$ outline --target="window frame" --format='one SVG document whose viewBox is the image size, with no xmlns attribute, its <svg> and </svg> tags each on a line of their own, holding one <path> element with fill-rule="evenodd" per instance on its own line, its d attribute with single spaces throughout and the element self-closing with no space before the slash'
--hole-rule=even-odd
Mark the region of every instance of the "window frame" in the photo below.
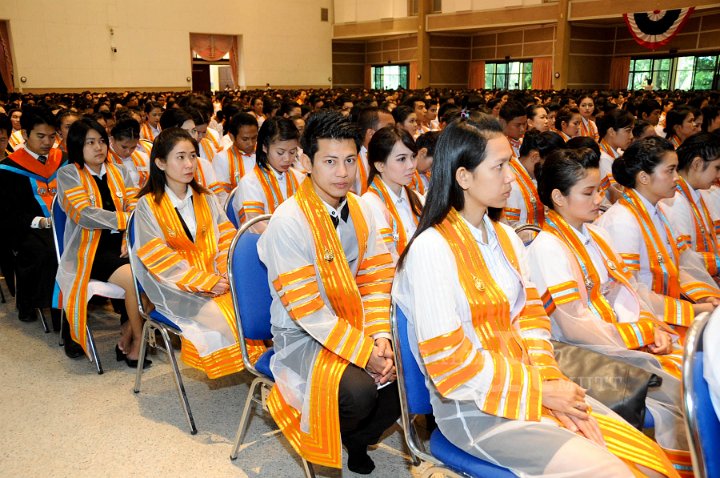
<svg viewBox="0 0 720 478">
<path fill-rule="evenodd" d="M 637 56 L 631 57 L 627 85 L 627 89 L 633 91 L 642 89 L 644 78 L 638 82 L 637 75 L 652 76 L 654 89 L 669 90 L 680 89 L 684 91 L 705 91 L 716 89 L 720 86 L 720 52 L 715 51 L 689 54 L 662 55 L 652 56 Z M 714 58 L 714 66 L 710 68 L 703 68 L 698 59 L 707 57 Z M 711 81 L 701 86 L 698 72 L 711 72 Z M 657 80 L 658 74 L 668 73 L 668 84 L 658 86 Z M 650 60 L 650 69 L 637 69 L 637 61 Z M 692 59 L 692 68 L 681 68 L 681 63 L 687 58 Z M 669 68 L 663 68 L 658 65 L 664 60 L 670 60 Z M 681 88 L 682 84 L 686 82 L 688 76 L 685 72 L 690 72 L 689 87 Z M 705 73 L 700 78 L 707 78 Z"/>
<path fill-rule="evenodd" d="M 502 90 L 523 90 L 532 89 L 532 74 L 533 60 L 519 59 L 517 60 L 493 61 L 487 61 L 485 64 L 485 77 L 484 81 L 485 89 Z M 510 86 L 510 78 L 515 75 L 518 80 L 518 88 Z M 504 66 L 502 74 L 498 72 L 498 66 Z M 517 72 L 512 72 L 514 65 L 519 65 Z M 488 84 L 489 74 L 492 78 L 492 83 Z M 500 77 L 504 77 L 504 81 L 498 82 Z"/>
</svg>

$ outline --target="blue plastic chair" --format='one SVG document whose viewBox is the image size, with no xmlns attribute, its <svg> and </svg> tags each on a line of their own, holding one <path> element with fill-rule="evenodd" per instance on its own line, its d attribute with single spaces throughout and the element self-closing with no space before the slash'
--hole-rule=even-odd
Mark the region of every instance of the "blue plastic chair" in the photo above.
<svg viewBox="0 0 720 478">
<path fill-rule="evenodd" d="M 273 348 L 269 348 L 254 364 L 250 360 L 246 340 L 258 340 L 267 341 L 272 340 L 270 307 L 272 300 L 268 282 L 267 269 L 260 259 L 257 250 L 257 245 L 260 235 L 250 231 L 255 224 L 269 220 L 271 215 L 267 214 L 255 217 L 244 224 L 238 232 L 231 245 L 228 256 L 228 275 L 238 329 L 240 345 L 245 369 L 255 376 L 247 395 L 231 454 L 231 460 L 236 460 L 239 448 L 243 441 L 249 419 L 251 406 L 256 403 L 264 407 L 263 399 L 274 385 L 274 378 L 270 366 L 270 360 L 274 353 Z M 311 478 L 315 476 L 312 465 L 302 458 L 305 476 Z"/>
<path fill-rule="evenodd" d="M 225 205 L 225 211 L 227 216 L 229 220 L 235 227 L 237 229 L 239 228 L 238 215 L 234 208 L 233 203 L 234 198 L 238 191 L 238 187 L 235 187 L 229 194 L 226 200 Z"/>
<path fill-rule="evenodd" d="M 67 217 L 58 200 L 58 196 L 54 196 L 51 208 L 53 236 L 57 260 L 59 265 L 64 249 L 64 239 Z M 100 295 L 110 298 L 124 298 L 124 290 L 116 285 L 93 280 L 90 280 L 88 287 L 88 296 Z M 95 365 L 98 374 L 103 374 L 103 370 L 101 362 L 98 355 L 92 331 L 88 323 L 86 321 L 86 332 L 89 355 L 88 359 Z M 63 346 L 62 331 L 64 324 L 65 310 L 61 308 L 61 322 L 60 345 Z M 47 333 L 47 327 L 44 316 L 40 314 L 43 325 Z M 98 293 L 98 285 L 102 287 L 103 293 Z"/>
<path fill-rule="evenodd" d="M 141 346 L 139 355 L 134 388 L 135 393 L 140 393 L 141 380 L 148 342 L 153 346 L 167 354 L 173 371 L 173 375 L 176 387 L 182 407 L 189 425 L 191 434 L 195 435 L 197 430 L 187 397 L 175 353 L 170 340 L 169 333 L 179 336 L 183 333 L 179 326 L 156 310 L 147 312 L 143 306 L 142 297 L 144 290 L 137 278 L 136 270 L 144 267 L 137 257 L 135 251 L 135 236 L 134 231 L 135 213 L 133 212 L 128 221 L 127 234 L 126 239 L 135 289 L 140 314 L 145 320 L 142 332 Z M 163 346 L 155 344 L 155 331 L 159 332 L 163 340 Z"/>
<path fill-rule="evenodd" d="M 434 466 L 425 472 L 425 476 L 430 476 L 435 473 L 445 473 L 458 474 L 463 477 L 484 478 L 512 478 L 517 475 L 504 468 L 469 454 L 451 444 L 437 428 L 433 431 L 430 438 L 430 453 L 426 452 L 414 426 L 414 416 L 432 414 L 430 395 L 425 383 L 425 379 L 412 353 L 407 332 L 407 320 L 401 309 L 393 304 L 392 329 L 394 341 L 398 384 L 402 414 L 401 418 L 407 444 L 416 465 L 421 461 L 431 462 Z"/>
<path fill-rule="evenodd" d="M 687 333 L 684 351 L 683 370 L 683 381 L 686 431 L 690 442 L 690 448 L 695 476 L 699 478 L 720 478 L 720 422 L 711 401 L 708 385 L 703 376 L 703 333 L 709 320 L 720 320 L 720 307 L 713 312 L 712 316 L 705 313 L 696 318 Z"/>
</svg>

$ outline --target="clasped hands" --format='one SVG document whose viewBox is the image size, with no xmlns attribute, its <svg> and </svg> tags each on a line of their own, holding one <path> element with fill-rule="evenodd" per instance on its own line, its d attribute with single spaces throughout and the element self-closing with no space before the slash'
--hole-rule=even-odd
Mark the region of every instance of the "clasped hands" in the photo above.
<svg viewBox="0 0 720 478">
<path fill-rule="evenodd" d="M 386 338 L 377 338 L 369 359 L 365 368 L 375 380 L 376 384 L 383 385 L 396 379 L 396 369 L 394 363 L 394 355 L 390 341 Z"/>
<path fill-rule="evenodd" d="M 551 380 L 542 382 L 542 406 L 550 410 L 563 426 L 569 430 L 583 436 L 604 447 L 605 442 L 596 420 L 589 414 L 589 407 L 585 400 L 585 389 L 568 380 Z"/>
</svg>

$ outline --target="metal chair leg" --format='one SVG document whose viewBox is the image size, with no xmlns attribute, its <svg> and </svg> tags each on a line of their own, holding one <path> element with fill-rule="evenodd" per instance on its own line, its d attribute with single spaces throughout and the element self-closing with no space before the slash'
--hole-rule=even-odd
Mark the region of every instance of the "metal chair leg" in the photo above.
<svg viewBox="0 0 720 478">
<path fill-rule="evenodd" d="M 39 317 L 45 333 L 49 333 L 50 331 L 46 319 L 42 310 L 42 309 L 39 308 L 35 310 L 38 317 Z"/>
<path fill-rule="evenodd" d="M 315 476 L 314 469 L 312 463 L 311 463 L 304 459 L 302 459 L 305 477 L 308 478 L 315 478 Z"/>
<path fill-rule="evenodd" d="M 249 419 L 252 404 L 254 401 L 255 394 L 258 388 L 258 385 L 262 386 L 263 382 L 261 378 L 255 378 L 252 382 L 246 398 L 243 410 L 231 453 L 230 458 L 235 461 L 240 446 L 243 440 Z"/>
<path fill-rule="evenodd" d="M 143 367 L 145 360 L 147 348 L 148 336 L 151 332 L 152 326 L 151 322 L 148 319 L 143 326 L 141 338 L 141 345 L 138 360 L 138 366 L 136 372 L 136 376 L 134 388 L 134 393 L 139 393 L 141 384 L 141 378 L 143 371 Z"/>
<path fill-rule="evenodd" d="M 64 308 L 62 308 L 60 314 L 60 324 L 59 341 L 58 345 L 61 347 L 64 346 L 63 332 L 64 328 L 65 316 Z"/>
<path fill-rule="evenodd" d="M 97 351 L 93 335 L 89 327 L 86 324 L 86 328 L 87 344 L 89 349 L 90 355 L 90 362 L 95 364 L 98 374 L 103 374 L 103 370 Z"/>
<path fill-rule="evenodd" d="M 160 331 L 169 357 L 172 365 L 173 373 L 179 397 L 189 425 L 191 430 L 191 434 L 196 435 L 197 431 L 185 390 L 173 348 L 169 338 L 167 330 L 163 327 L 160 327 Z"/>
</svg>

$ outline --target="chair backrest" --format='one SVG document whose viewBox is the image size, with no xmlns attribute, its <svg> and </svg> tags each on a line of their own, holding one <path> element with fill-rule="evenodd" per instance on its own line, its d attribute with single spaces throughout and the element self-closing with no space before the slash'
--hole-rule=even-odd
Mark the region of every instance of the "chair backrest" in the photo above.
<svg viewBox="0 0 720 478">
<path fill-rule="evenodd" d="M 683 375 L 684 400 L 686 419 L 686 429 L 690 442 L 690 448 L 696 477 L 701 478 L 720 477 L 720 422 L 711 401 L 708 385 L 703 376 L 703 332 L 711 317 L 707 314 L 701 314 L 694 321 L 687 334 L 684 352 Z M 712 320 L 720 320 L 720 307 L 712 314 Z"/>
<path fill-rule="evenodd" d="M 528 223 L 519 225 L 514 228 L 516 234 L 522 239 L 525 246 L 529 246 L 542 229 L 538 226 L 532 223 Z"/>
<path fill-rule="evenodd" d="M 272 301 L 268 280 L 268 274 L 267 269 L 260 259 L 257 250 L 257 245 L 260 235 L 250 231 L 251 226 L 259 222 L 269 220 L 270 215 L 262 215 L 254 218 L 243 225 L 232 242 L 228 256 L 228 275 L 240 334 L 244 339 L 255 340 L 271 340 L 272 336 L 270 324 L 270 308 Z"/>
<path fill-rule="evenodd" d="M 408 335 L 407 324 L 407 318 L 399 306 L 394 306 L 393 332 L 395 341 L 398 373 L 398 384 L 405 392 L 400 394 L 405 397 L 408 413 L 412 415 L 421 414 L 431 414 L 432 410 L 429 392 L 426 386 L 424 376 L 417 363 L 411 351 Z"/>
<path fill-rule="evenodd" d="M 230 193 L 227 198 L 225 204 L 225 211 L 228 218 L 230 222 L 234 225 L 236 229 L 240 227 L 239 226 L 237 211 L 234 210 L 233 203 L 234 198 L 237 193 L 238 188 L 236 186 Z"/>
<path fill-rule="evenodd" d="M 51 207 L 52 225 L 55 247 L 58 263 L 64 250 L 64 239 L 67 215 L 61 208 L 57 194 L 53 199 Z"/>
</svg>

